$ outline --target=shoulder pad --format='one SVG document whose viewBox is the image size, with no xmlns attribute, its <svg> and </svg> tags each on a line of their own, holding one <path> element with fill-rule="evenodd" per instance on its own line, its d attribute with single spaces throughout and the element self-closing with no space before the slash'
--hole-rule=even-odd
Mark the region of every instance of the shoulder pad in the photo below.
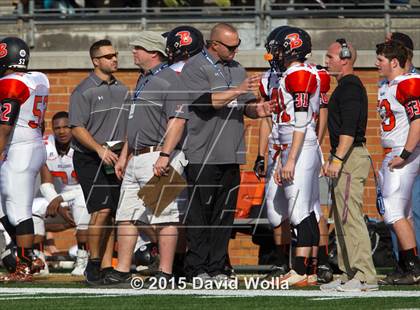
<svg viewBox="0 0 420 310">
<path fill-rule="evenodd" d="M 0 79 L 0 102 L 5 99 L 12 99 L 16 100 L 21 104 L 22 104 L 28 99 L 30 95 L 30 91 L 28 87 L 23 81 L 13 78 L 9 78 L 5 77 L 7 78 Z"/>
<path fill-rule="evenodd" d="M 287 91 L 291 93 L 315 93 L 317 88 L 317 80 L 315 75 L 309 71 L 305 70 L 297 70 L 287 75 L 285 79 L 285 83 Z"/>
<path fill-rule="evenodd" d="M 398 83 L 396 91 L 396 97 L 398 101 L 402 104 L 403 104 L 409 101 L 419 99 L 420 97 L 420 77 L 419 76 L 415 77 L 414 77 L 403 80 Z"/>
</svg>

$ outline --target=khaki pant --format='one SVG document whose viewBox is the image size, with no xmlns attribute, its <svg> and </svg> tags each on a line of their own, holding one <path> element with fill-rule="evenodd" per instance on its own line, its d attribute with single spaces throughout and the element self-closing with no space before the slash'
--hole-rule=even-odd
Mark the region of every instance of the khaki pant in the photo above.
<svg viewBox="0 0 420 310">
<path fill-rule="evenodd" d="M 365 147 L 354 147 L 344 164 L 338 179 L 333 182 L 333 208 L 335 227 L 338 244 L 338 261 L 339 267 L 343 272 L 342 280 L 345 281 L 354 278 L 369 284 L 377 284 L 376 273 L 371 253 L 371 244 L 368 233 L 367 227 L 364 220 L 363 207 L 363 197 L 364 187 L 370 168 L 369 154 Z"/>
</svg>

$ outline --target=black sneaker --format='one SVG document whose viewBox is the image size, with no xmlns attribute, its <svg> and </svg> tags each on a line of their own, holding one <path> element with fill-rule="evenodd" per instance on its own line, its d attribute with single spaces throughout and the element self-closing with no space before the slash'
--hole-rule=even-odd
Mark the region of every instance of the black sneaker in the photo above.
<svg viewBox="0 0 420 310">
<path fill-rule="evenodd" d="M 86 268 L 84 272 L 85 279 L 87 283 L 87 284 L 95 286 L 101 284 L 101 278 L 100 265 L 101 263 L 99 259 L 92 259 L 94 260 L 89 259 Z"/>
<path fill-rule="evenodd" d="M 378 282 L 379 285 L 394 285 L 394 280 L 398 279 L 402 277 L 403 277 L 404 273 L 401 269 L 397 267 L 394 271 L 386 275 L 386 277 L 382 279 L 379 279 Z"/>
<path fill-rule="evenodd" d="M 326 264 L 318 265 L 317 270 L 317 282 L 325 284 L 331 282 L 333 279 L 333 271 L 331 266 L 327 263 Z"/>
<path fill-rule="evenodd" d="M 112 269 L 107 272 L 104 276 L 102 280 L 102 283 L 104 286 L 122 288 L 131 288 L 131 283 L 132 277 L 130 272 L 120 272 L 116 270 Z"/>
<path fill-rule="evenodd" d="M 106 275 L 114 271 L 114 268 L 112 267 L 107 267 L 100 270 L 100 275 L 101 279 L 103 279 L 107 276 Z"/>
<path fill-rule="evenodd" d="M 158 271 L 155 275 L 146 279 L 144 283 L 144 288 L 157 289 L 175 289 L 177 286 L 175 279 L 172 274 L 169 274 L 162 271 Z"/>
<path fill-rule="evenodd" d="M 270 271 L 263 279 L 266 280 L 270 280 L 273 278 L 281 277 L 286 274 L 290 271 L 290 269 L 285 263 L 284 265 L 278 266 L 273 266 Z"/>
<path fill-rule="evenodd" d="M 396 285 L 412 285 L 420 283 L 420 263 L 418 258 L 416 257 L 415 259 L 406 261 L 404 265 L 406 272 L 404 273 L 399 277 L 394 279 L 393 284 Z"/>
<path fill-rule="evenodd" d="M 420 275 L 413 272 L 407 272 L 403 274 L 402 274 L 398 277 L 394 278 L 392 284 L 395 285 L 414 285 L 420 283 Z"/>
</svg>

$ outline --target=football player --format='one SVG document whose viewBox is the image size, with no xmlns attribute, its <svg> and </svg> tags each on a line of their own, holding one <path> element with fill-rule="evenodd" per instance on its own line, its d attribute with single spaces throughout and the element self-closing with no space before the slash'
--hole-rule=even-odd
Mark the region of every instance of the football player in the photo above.
<svg viewBox="0 0 420 310">
<path fill-rule="evenodd" d="M 34 199 L 33 210 L 35 230 L 35 235 L 41 237 L 35 245 L 35 248 L 42 253 L 42 247 L 40 244 L 45 234 L 45 217 L 50 216 L 54 217 L 58 214 L 65 219 L 68 223 L 77 227 L 76 237 L 78 245 L 76 264 L 74 270 L 70 273 L 75 276 L 81 276 L 85 270 L 88 258 L 86 243 L 87 241 L 87 230 L 90 219 L 86 206 L 82 190 L 73 167 L 73 150 L 70 146 L 70 142 L 72 137 L 71 130 L 68 124 L 68 113 L 63 111 L 55 114 L 52 118 L 52 123 L 53 135 L 49 135 L 45 137 L 44 141 L 47 153 L 47 160 L 45 165 L 41 169 L 41 183 L 40 190 L 44 198 Z M 70 216 L 66 207 L 70 207 L 72 216 Z"/>
<path fill-rule="evenodd" d="M 264 177 L 264 154 L 268 143 L 269 151 L 267 170 L 267 182 L 265 192 L 265 203 L 269 211 L 268 216 L 279 217 L 274 206 L 281 203 L 280 196 L 277 192 L 278 187 L 275 183 L 272 177 L 275 163 L 280 151 L 280 147 L 277 125 L 279 121 L 279 115 L 274 112 L 271 119 L 269 118 L 264 119 L 260 126 L 259 153 L 254 166 L 254 171 L 258 177 Z M 267 51 L 266 58 L 270 63 L 270 68 L 263 76 L 260 85 L 260 95 L 269 99 L 273 94 L 275 99 L 279 102 L 278 90 L 281 73 L 277 65 L 278 53 L 278 43 L 275 38 L 280 32 L 290 27 L 282 26 L 273 30 L 267 38 L 266 47 Z M 328 232 L 326 222 L 321 213 L 319 197 L 319 187 L 317 182 L 313 188 L 315 199 L 315 204 L 314 206 L 316 215 L 322 235 L 320 239 L 320 250 L 318 264 L 318 281 L 324 283 L 331 281 L 332 277 L 332 270 L 328 263 Z M 289 255 L 288 250 L 290 246 L 290 231 L 289 222 L 286 218 L 280 225 L 274 228 L 274 237 L 276 246 L 277 262 L 273 269 L 266 277 L 269 278 L 280 276 L 285 274 L 288 270 L 288 265 Z M 325 133 L 327 114 L 327 106 L 328 100 L 327 93 L 330 87 L 330 78 L 328 72 L 322 67 L 314 65 L 320 78 L 320 107 L 318 124 L 318 136 L 319 144 L 321 144 Z M 314 269 L 311 274 L 315 273 Z M 316 268 L 316 264 L 312 267 Z"/>
<path fill-rule="evenodd" d="M 376 65 L 380 75 L 386 79 L 387 83 L 382 83 L 378 93 L 378 111 L 381 118 L 381 142 L 386 154 L 379 173 L 385 208 L 384 220 L 386 224 L 391 225 L 398 238 L 399 246 L 399 265 L 403 270 L 402 274 L 396 273 L 390 275 L 383 281 L 390 284 L 415 284 L 420 282 L 420 263 L 417 254 L 416 242 L 413 228 L 411 224 L 411 193 L 414 180 L 419 173 L 420 157 L 420 75 L 415 73 L 406 73 L 405 67 L 408 56 L 408 51 L 403 45 L 396 41 L 391 41 L 377 45 L 376 52 L 377 56 Z"/>
<path fill-rule="evenodd" d="M 4 227 L 17 246 L 17 253 L 18 261 L 15 271 L 7 275 L 0 277 L 0 281 L 4 282 L 13 281 L 33 281 L 32 274 L 42 269 L 44 265 L 40 259 L 36 259 L 33 254 L 34 230 L 32 215 L 32 204 L 34 196 L 34 188 L 36 176 L 46 159 L 46 153 L 42 138 L 42 128 L 49 90 L 49 81 L 45 74 L 38 72 L 27 72 L 29 57 L 29 48 L 23 40 L 15 37 L 6 37 L 0 41 L 0 102 L 1 106 L 0 121 L 0 155 L 2 159 L 0 170 L 0 179 L 1 201 L 0 219 Z"/>
<path fill-rule="evenodd" d="M 279 99 L 278 112 L 279 117 L 278 127 L 280 151 L 274 176 L 275 181 L 280 186 L 278 190 L 283 202 L 275 205 L 273 210 L 268 209 L 269 219 L 272 225 L 276 227 L 287 218 L 297 231 L 297 237 L 296 256 L 292 265 L 293 269 L 288 272 L 282 279 L 288 281 L 290 286 L 302 286 L 315 284 L 317 280 L 314 266 L 316 266 L 317 249 L 319 241 L 319 230 L 314 208 L 316 198 L 314 194 L 321 166 L 321 159 L 316 131 L 316 119 L 319 112 L 320 80 L 315 67 L 305 63 L 311 52 L 311 37 L 301 28 L 291 27 L 277 34 L 275 40 L 279 43 L 273 53 L 283 74 L 279 84 L 278 95 Z"/>
<path fill-rule="evenodd" d="M 277 50 L 278 43 L 275 39 L 276 35 L 289 27 L 287 26 L 280 26 L 271 31 L 267 38 L 265 46 L 267 51 L 265 58 L 270 64 L 270 68 L 262 76 L 259 89 L 261 95 L 265 100 L 276 99 L 276 108 L 273 112 L 271 117 L 266 117 L 261 120 L 259 131 L 259 136 L 258 155 L 255 161 L 254 170 L 257 178 L 266 178 L 264 204 L 268 211 L 268 216 L 274 212 L 275 206 L 285 202 L 281 200 L 281 196 L 278 192 L 278 185 L 274 182 L 273 174 L 280 150 L 279 133 L 278 129 L 279 117 L 279 97 L 278 92 L 280 80 L 282 73 L 276 62 L 278 54 L 271 54 L 271 50 Z M 281 223 L 273 228 L 273 232 L 274 242 L 276 246 L 276 260 L 275 264 L 270 272 L 266 277 L 266 279 L 285 275 L 289 270 L 290 225 L 288 220 L 284 219 Z M 268 146 L 267 168 L 265 173 L 265 153 Z"/>
</svg>

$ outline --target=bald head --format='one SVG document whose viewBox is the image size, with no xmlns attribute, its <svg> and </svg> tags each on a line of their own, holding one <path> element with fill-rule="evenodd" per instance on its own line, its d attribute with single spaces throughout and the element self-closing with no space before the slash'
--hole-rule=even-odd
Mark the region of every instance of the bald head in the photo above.
<svg viewBox="0 0 420 310">
<path fill-rule="evenodd" d="M 231 25 L 226 23 L 219 23 L 212 28 L 210 35 L 210 40 L 220 40 L 226 37 L 226 36 L 231 37 L 231 36 L 236 35 L 237 37 L 237 29 Z"/>
<path fill-rule="evenodd" d="M 235 27 L 229 24 L 225 23 L 219 23 L 213 27 L 211 31 L 209 43 L 207 47 L 209 52 L 214 56 L 226 62 L 229 62 L 233 60 L 236 54 L 238 49 L 241 42 L 239 35 Z"/>
</svg>

